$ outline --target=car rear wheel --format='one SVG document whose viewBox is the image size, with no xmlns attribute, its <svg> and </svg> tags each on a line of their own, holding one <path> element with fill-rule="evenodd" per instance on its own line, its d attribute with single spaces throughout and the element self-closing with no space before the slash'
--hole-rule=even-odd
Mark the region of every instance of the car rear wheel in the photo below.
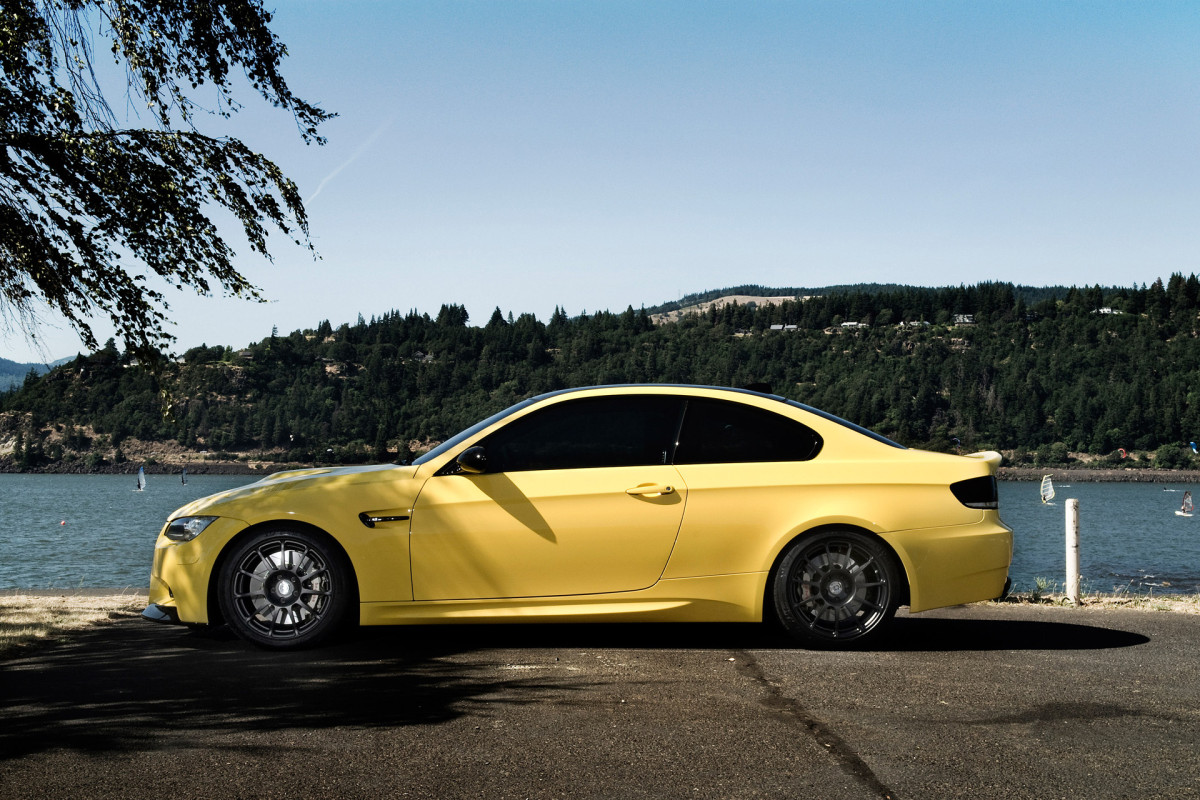
<svg viewBox="0 0 1200 800">
<path fill-rule="evenodd" d="M 224 564 L 219 581 L 219 604 L 226 623 L 241 637 L 263 647 L 285 649 L 312 646 L 324 640 L 341 628 L 353 603 L 354 592 L 350 571 L 340 551 L 323 537 L 305 531 L 291 530 L 269 530 L 257 534 L 237 545 Z"/>
<path fill-rule="evenodd" d="M 798 540 L 785 551 L 775 575 L 773 597 L 777 617 L 787 632 L 807 645 L 822 647 L 859 647 L 877 641 L 896 611 L 900 596 L 899 571 L 889 550 L 875 538 L 850 530 L 829 530 Z"/>
</svg>

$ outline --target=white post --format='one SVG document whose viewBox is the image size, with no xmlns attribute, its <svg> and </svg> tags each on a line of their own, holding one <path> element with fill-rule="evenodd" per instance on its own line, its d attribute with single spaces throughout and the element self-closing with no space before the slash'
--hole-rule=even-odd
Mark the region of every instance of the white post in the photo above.
<svg viewBox="0 0 1200 800">
<path fill-rule="evenodd" d="M 1072 605 L 1079 605 L 1080 600 L 1079 549 L 1079 520 L 1078 513 L 1079 503 L 1078 499 L 1068 499 L 1066 503 L 1066 582 L 1065 591 L 1067 599 Z"/>
</svg>

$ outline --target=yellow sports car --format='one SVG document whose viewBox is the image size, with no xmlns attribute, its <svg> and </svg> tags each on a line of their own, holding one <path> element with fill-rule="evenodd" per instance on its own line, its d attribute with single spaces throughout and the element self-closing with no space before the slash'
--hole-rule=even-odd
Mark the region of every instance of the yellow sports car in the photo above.
<svg viewBox="0 0 1200 800">
<path fill-rule="evenodd" d="M 999 518 L 995 474 L 1001 456 L 991 451 L 961 457 L 910 449 L 822 411 L 773 395 L 745 390 L 693 386 L 633 385 L 563 390 L 525 400 L 463 431 L 408 465 L 308 469 L 275 474 L 248 486 L 203 498 L 174 512 L 156 542 L 147 619 L 194 624 L 226 624 L 249 641 L 274 649 L 314 645 L 354 621 L 362 625 L 554 621 L 775 621 L 805 645 L 858 647 L 878 639 L 900 604 L 916 611 L 995 598 L 1006 592 L 1013 536 Z"/>
</svg>

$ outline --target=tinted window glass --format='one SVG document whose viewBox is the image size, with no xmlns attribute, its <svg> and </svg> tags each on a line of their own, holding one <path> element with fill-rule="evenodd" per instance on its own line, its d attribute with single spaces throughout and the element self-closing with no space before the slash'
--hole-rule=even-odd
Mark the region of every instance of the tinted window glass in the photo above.
<svg viewBox="0 0 1200 800">
<path fill-rule="evenodd" d="M 412 465 L 419 465 L 431 460 L 456 447 L 463 441 L 502 419 L 535 402 L 539 398 L 528 398 L 483 420 L 460 432 L 414 460 Z"/>
<path fill-rule="evenodd" d="M 904 446 L 877 433 L 822 410 L 791 400 L 785 400 L 786 404 L 799 408 L 848 428 L 884 444 L 900 449 L 909 449 Z"/>
<path fill-rule="evenodd" d="M 658 396 L 628 396 L 596 398 L 563 402 L 521 418 L 486 438 L 481 444 L 487 449 L 488 472 L 497 472 L 663 464 L 668 463 L 672 442 L 677 429 L 682 403 L 678 398 Z"/>
<path fill-rule="evenodd" d="M 802 461 L 816 457 L 823 441 L 817 433 L 803 424 L 771 412 L 737 403 L 691 398 L 688 402 L 674 463 L 679 464 Z"/>
</svg>

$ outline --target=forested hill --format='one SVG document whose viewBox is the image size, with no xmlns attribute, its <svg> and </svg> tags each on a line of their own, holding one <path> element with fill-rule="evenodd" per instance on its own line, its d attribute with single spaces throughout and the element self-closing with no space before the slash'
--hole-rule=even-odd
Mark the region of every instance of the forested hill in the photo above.
<svg viewBox="0 0 1200 800">
<path fill-rule="evenodd" d="M 1013 451 L 1014 461 L 1063 461 L 1070 450 L 1119 460 L 1118 449 L 1158 452 L 1156 466 L 1180 466 L 1192 456 L 1186 443 L 1200 437 L 1200 281 L 1176 274 L 1167 282 L 1129 289 L 1071 288 L 1030 304 L 1020 288 L 1004 283 L 935 289 L 904 287 L 821 290 L 811 299 L 759 306 L 729 305 L 656 327 L 646 310 L 568 317 L 559 310 L 547 321 L 497 312 L 475 327 L 461 306 L 445 305 L 437 315 L 394 312 L 336 327 L 324 321 L 311 330 L 275 335 L 240 350 L 219 346 L 190 349 L 156 378 L 111 345 L 0 395 L 0 453 L 10 452 L 10 466 L 35 468 L 55 460 L 91 467 L 122 456 L 121 445 L 136 440 L 164 442 L 188 454 L 236 452 L 267 460 L 355 462 L 402 459 L 421 444 L 440 439 L 526 396 L 570 386 L 632 382 L 679 382 L 736 386 L 765 382 L 777 393 L 828 410 L 908 444 L 943 450 L 992 448 Z"/>
<path fill-rule="evenodd" d="M 772 297 L 787 296 L 799 298 L 835 294 L 887 294 L 893 296 L 912 294 L 923 294 L 934 290 L 900 284 L 871 284 L 839 285 L 816 288 L 795 287 L 771 288 L 755 284 L 742 285 L 684 295 L 678 301 L 671 301 L 646 309 L 647 313 L 653 316 L 705 304 L 723 297 L 738 296 Z M 1046 300 L 1056 300 L 1066 296 L 1069 288 L 1064 286 L 1043 287 L 1013 286 L 1014 299 L 1022 299 L 1028 306 Z"/>
<path fill-rule="evenodd" d="M 46 364 L 30 363 L 19 363 L 0 357 L 0 392 L 20 385 L 31 371 L 37 374 L 43 374 L 49 370 L 50 366 Z"/>
</svg>

